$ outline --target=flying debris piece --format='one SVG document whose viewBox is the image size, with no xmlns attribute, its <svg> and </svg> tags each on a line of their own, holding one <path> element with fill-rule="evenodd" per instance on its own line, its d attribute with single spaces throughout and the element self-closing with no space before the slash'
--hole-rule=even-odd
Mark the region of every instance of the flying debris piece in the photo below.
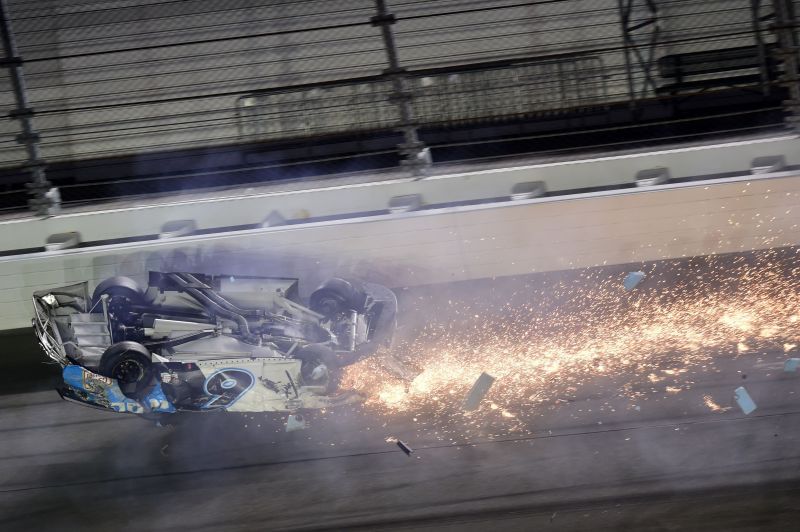
<svg viewBox="0 0 800 532">
<path fill-rule="evenodd" d="M 396 443 L 399 448 L 408 456 L 413 453 L 413 449 L 407 444 L 401 440 L 397 440 Z"/>
<path fill-rule="evenodd" d="M 742 386 L 736 389 L 734 393 L 734 398 L 741 409 L 745 415 L 749 415 L 751 413 L 756 409 L 756 405 L 745 388 Z"/>
<path fill-rule="evenodd" d="M 641 271 L 636 271 L 634 272 L 630 272 L 625 278 L 623 282 L 624 288 L 628 291 L 632 290 L 645 278 L 645 273 Z"/>
<path fill-rule="evenodd" d="M 477 409 L 481 401 L 491 387 L 495 380 L 495 378 L 484 372 L 483 372 L 476 381 L 466 398 L 463 409 L 467 411 L 471 411 Z"/>
<path fill-rule="evenodd" d="M 294 415 L 289 415 L 286 423 L 285 430 L 287 433 L 299 430 L 304 430 L 308 428 L 308 423 L 302 415 L 298 414 L 292 414 Z"/>
<path fill-rule="evenodd" d="M 785 361 L 784 366 L 784 372 L 796 372 L 800 364 L 800 358 L 790 358 Z"/>
</svg>

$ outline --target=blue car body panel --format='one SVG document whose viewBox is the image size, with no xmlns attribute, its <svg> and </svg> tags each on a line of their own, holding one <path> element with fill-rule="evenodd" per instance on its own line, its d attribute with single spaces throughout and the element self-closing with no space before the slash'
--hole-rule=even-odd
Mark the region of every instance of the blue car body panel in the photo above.
<svg viewBox="0 0 800 532">
<path fill-rule="evenodd" d="M 175 407 L 167 400 L 160 383 L 156 384 L 148 395 L 143 398 L 142 402 L 131 399 L 125 396 L 114 379 L 99 375 L 77 365 L 67 365 L 61 373 L 65 384 L 79 397 L 87 402 L 119 412 L 139 414 L 150 412 L 171 413 L 176 411 Z"/>
</svg>

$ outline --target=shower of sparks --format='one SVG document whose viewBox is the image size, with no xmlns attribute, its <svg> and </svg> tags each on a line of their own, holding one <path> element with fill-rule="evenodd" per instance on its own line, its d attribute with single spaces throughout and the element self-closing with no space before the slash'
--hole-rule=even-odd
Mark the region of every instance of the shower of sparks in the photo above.
<svg viewBox="0 0 800 532">
<path fill-rule="evenodd" d="M 723 407 L 716 403 L 710 395 L 704 395 L 703 397 L 704 403 L 711 411 L 716 412 L 723 412 L 727 411 L 731 409 L 731 407 Z"/>
<path fill-rule="evenodd" d="M 626 273 L 593 269 L 571 274 L 567 281 L 554 274 L 540 281 L 521 282 L 507 295 L 499 295 L 501 290 L 490 287 L 495 297 L 463 297 L 456 301 L 426 295 L 402 310 L 428 322 L 409 339 L 399 341 L 390 354 L 419 372 L 410 382 L 399 379 L 381 363 L 381 357 L 369 358 L 347 369 L 341 385 L 367 395 L 366 408 L 381 414 L 415 414 L 431 420 L 433 425 L 453 425 L 457 420 L 484 423 L 486 418 L 503 423 L 512 430 L 524 430 L 528 420 L 546 406 L 577 398 L 600 378 L 612 383 L 619 394 L 636 402 L 649 389 L 675 395 L 691 387 L 687 371 L 714 371 L 716 359 L 749 356 L 765 350 L 781 352 L 800 341 L 798 328 L 800 253 L 783 249 L 725 258 L 713 256 L 644 267 L 646 281 L 636 290 L 627 293 L 621 283 Z M 497 379 L 476 412 L 464 413 L 459 410 L 471 386 L 483 371 Z M 704 402 L 710 409 L 723 408 L 709 399 Z"/>
</svg>

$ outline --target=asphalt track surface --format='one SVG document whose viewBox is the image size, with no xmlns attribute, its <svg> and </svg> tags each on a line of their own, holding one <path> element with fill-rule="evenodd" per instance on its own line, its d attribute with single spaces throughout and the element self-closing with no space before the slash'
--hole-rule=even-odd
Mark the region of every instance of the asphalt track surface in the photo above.
<svg viewBox="0 0 800 532">
<path fill-rule="evenodd" d="M 134 416 L 107 413 L 63 402 L 49 388 L 52 375 L 29 334 L 1 337 L 8 356 L 3 363 L 3 393 L 0 397 L 0 530 L 664 530 L 796 530 L 800 517 L 800 374 L 783 372 L 784 351 L 766 350 L 716 360 L 715 371 L 693 373 L 691 387 L 675 395 L 647 385 L 645 375 L 619 376 L 641 382 L 644 397 L 638 410 L 603 379 L 586 383 L 569 399 L 542 411 L 530 433 L 449 441 L 422 430 L 410 415 L 385 418 L 353 406 L 312 424 L 309 430 L 285 433 L 281 424 L 262 415 L 195 415 L 174 427 L 159 428 Z M 759 408 L 745 416 L 732 400 L 733 390 L 744 383 Z M 385 438 L 389 433 L 405 439 L 415 451 L 409 457 Z M 434 297 L 460 297 L 465 285 L 433 289 Z M 713 395 L 723 411 L 710 411 L 703 397 Z M 487 289 L 488 282 L 472 284 L 470 298 Z"/>
</svg>

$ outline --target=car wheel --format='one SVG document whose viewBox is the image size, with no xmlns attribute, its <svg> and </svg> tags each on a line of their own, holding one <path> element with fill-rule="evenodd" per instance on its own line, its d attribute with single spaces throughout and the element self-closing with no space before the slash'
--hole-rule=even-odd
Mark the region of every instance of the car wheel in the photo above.
<svg viewBox="0 0 800 532">
<path fill-rule="evenodd" d="M 311 294 L 309 304 L 310 309 L 323 315 L 329 318 L 346 311 L 353 310 L 359 312 L 363 312 L 366 300 L 366 293 L 361 285 L 356 281 L 352 281 L 339 278 L 333 278 L 326 282 Z"/>
<path fill-rule="evenodd" d="M 131 312 L 131 308 L 136 305 L 141 305 L 145 303 L 144 293 L 137 283 L 130 278 L 118 276 L 103 281 L 95 288 L 92 299 L 92 311 L 96 313 L 103 312 L 103 308 L 101 300 L 103 296 L 108 296 L 107 306 L 110 317 L 115 321 L 124 325 L 131 325 L 136 316 Z"/>
<path fill-rule="evenodd" d="M 92 308 L 94 312 L 102 312 L 101 299 L 104 294 L 112 298 L 122 298 L 126 300 L 131 304 L 144 304 L 144 293 L 140 286 L 133 280 L 127 277 L 117 276 L 105 280 L 97 285 L 93 293 L 92 300 Z"/>
<path fill-rule="evenodd" d="M 116 380 L 122 392 L 129 398 L 138 399 L 147 394 L 155 383 L 155 373 L 152 366 L 151 355 L 147 349 L 139 343 L 128 341 L 124 341 L 111 345 L 102 355 L 98 369 L 98 373 Z"/>
</svg>

